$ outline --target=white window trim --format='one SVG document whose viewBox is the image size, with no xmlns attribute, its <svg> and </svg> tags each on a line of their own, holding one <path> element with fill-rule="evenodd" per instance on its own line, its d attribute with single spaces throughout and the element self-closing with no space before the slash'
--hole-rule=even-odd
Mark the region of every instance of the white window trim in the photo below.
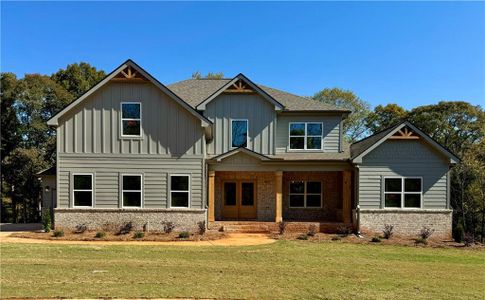
<svg viewBox="0 0 485 300">
<path fill-rule="evenodd" d="M 121 187 L 121 196 L 122 200 L 121 204 L 122 208 L 132 208 L 134 209 L 139 208 L 143 208 L 144 200 L 143 188 L 144 184 L 143 178 L 143 174 L 130 174 L 124 173 L 122 174 L 121 175 L 121 183 L 120 181 Z M 137 176 L 141 178 L 140 183 L 140 190 L 124 190 L 123 181 L 123 177 L 125 177 L 126 176 Z M 140 206 L 125 206 L 124 203 L 124 192 L 140 192 Z"/>
<path fill-rule="evenodd" d="M 233 149 L 239 148 L 232 145 L 232 130 L 233 126 L 232 125 L 234 121 L 246 121 L 247 125 L 246 144 L 245 148 L 249 148 L 249 120 L 247 119 L 231 119 L 230 122 L 230 138 L 229 142 L 230 144 L 230 148 Z"/>
<path fill-rule="evenodd" d="M 289 122 L 288 127 L 288 151 L 322 151 L 324 148 L 324 136 L 323 138 L 324 127 L 323 122 L 314 122 L 308 121 L 310 122 Z M 307 146 L 307 138 L 309 138 L 310 137 L 320 137 L 321 139 L 321 148 L 319 149 L 308 149 Z M 307 125 L 310 124 L 321 124 L 322 132 L 321 136 L 315 135 L 307 135 Z M 291 135 L 291 125 L 294 124 L 305 124 L 304 135 Z M 304 139 L 304 148 L 291 148 L 291 138 L 293 137 L 299 137 L 299 138 L 303 137 Z"/>
<path fill-rule="evenodd" d="M 402 176 L 386 176 L 384 177 L 383 190 L 383 194 L 384 198 L 383 200 L 384 208 L 387 209 L 405 209 L 403 210 L 410 209 L 422 209 L 423 207 L 423 177 L 415 176 L 408 176 L 410 177 Z M 386 192 L 385 187 L 385 183 L 386 179 L 401 179 L 401 191 L 399 192 Z M 386 194 L 401 194 L 401 206 L 399 207 L 386 207 L 385 198 Z M 421 189 L 420 192 L 405 192 L 405 179 L 420 179 L 420 185 Z M 405 200 L 404 195 L 407 194 L 419 194 L 420 196 L 420 206 L 418 207 L 406 207 L 404 206 Z"/>
<path fill-rule="evenodd" d="M 142 103 L 138 101 L 131 101 L 127 102 L 121 102 L 120 105 L 120 134 L 121 138 L 133 138 L 137 139 L 142 138 L 143 133 L 142 118 Z M 123 104 L 139 104 L 140 108 L 140 117 L 138 118 L 123 118 Z M 123 121 L 139 121 L 140 123 L 140 134 L 138 135 L 125 135 L 123 132 Z"/>
<path fill-rule="evenodd" d="M 72 176 L 72 207 L 75 208 L 93 208 L 94 206 L 94 174 L 92 173 L 73 173 Z M 77 191 L 85 191 L 83 192 L 90 191 L 91 193 L 91 206 L 76 206 L 75 203 L 75 198 L 74 193 Z M 91 176 L 91 190 L 77 189 L 74 188 L 74 184 L 75 176 L 77 176 L 78 175 L 87 175 Z"/>
<path fill-rule="evenodd" d="M 169 207 L 171 208 L 190 209 L 191 205 L 191 175 L 189 174 L 170 174 L 169 191 L 170 198 L 169 201 Z M 181 192 L 188 193 L 188 206 L 172 206 L 172 192 Z M 176 177 L 174 176 L 184 177 L 188 177 L 188 190 L 172 190 L 171 187 L 172 177 Z"/>
<path fill-rule="evenodd" d="M 292 180 L 289 183 L 288 190 L 289 188 L 288 197 L 288 204 L 289 208 L 296 209 L 321 209 L 323 205 L 323 186 L 322 181 L 316 180 Z M 291 195 L 303 195 L 304 197 L 304 205 L 303 207 L 297 206 L 291 206 L 291 202 L 290 199 Z M 307 196 L 310 195 L 320 195 L 320 206 L 314 206 L 308 207 L 307 204 Z M 321 193 L 307 193 L 307 183 L 310 182 L 318 182 L 320 183 L 320 187 Z M 303 182 L 304 184 L 304 192 L 302 193 L 291 193 L 291 182 Z"/>
</svg>

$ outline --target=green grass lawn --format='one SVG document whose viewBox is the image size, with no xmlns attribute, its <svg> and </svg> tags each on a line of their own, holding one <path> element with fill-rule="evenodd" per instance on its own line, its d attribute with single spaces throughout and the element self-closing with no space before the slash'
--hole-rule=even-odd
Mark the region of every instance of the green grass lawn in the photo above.
<svg viewBox="0 0 485 300">
<path fill-rule="evenodd" d="M 483 299 L 485 292 L 485 251 L 464 249 L 440 249 L 382 245 L 365 245 L 337 242 L 315 243 L 304 241 L 280 241 L 274 244 L 260 246 L 232 247 L 123 246 L 8 244 L 1 244 L 1 298 L 12 297 L 127 297 L 168 297 L 290 299 L 314 298 L 319 299 L 468 299 L 472 298 Z"/>
</svg>

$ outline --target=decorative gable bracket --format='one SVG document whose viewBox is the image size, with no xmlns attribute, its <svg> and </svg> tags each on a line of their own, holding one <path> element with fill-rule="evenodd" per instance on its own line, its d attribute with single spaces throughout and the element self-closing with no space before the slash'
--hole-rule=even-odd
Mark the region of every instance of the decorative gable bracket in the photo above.
<svg viewBox="0 0 485 300">
<path fill-rule="evenodd" d="M 390 137 L 388 138 L 391 139 L 400 139 L 398 140 L 405 139 L 418 139 L 420 138 L 413 130 L 406 126 L 399 130 Z"/>
</svg>

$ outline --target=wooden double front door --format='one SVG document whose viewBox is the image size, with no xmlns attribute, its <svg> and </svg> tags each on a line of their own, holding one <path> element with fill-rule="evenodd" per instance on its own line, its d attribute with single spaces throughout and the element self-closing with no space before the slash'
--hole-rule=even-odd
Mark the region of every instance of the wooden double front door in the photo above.
<svg viewBox="0 0 485 300">
<path fill-rule="evenodd" d="M 223 182 L 223 218 L 226 220 L 245 220 L 256 219 L 257 215 L 256 207 L 257 203 L 256 196 L 256 181 L 246 180 L 229 180 Z"/>
</svg>

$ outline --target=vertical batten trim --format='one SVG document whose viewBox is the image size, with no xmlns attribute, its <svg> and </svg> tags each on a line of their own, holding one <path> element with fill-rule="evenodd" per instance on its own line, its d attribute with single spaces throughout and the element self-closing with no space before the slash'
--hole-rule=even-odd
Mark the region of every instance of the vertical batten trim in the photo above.
<svg viewBox="0 0 485 300">
<path fill-rule="evenodd" d="M 82 111 L 82 152 L 84 153 L 88 152 L 86 150 L 86 108 L 84 107 Z"/>
</svg>

